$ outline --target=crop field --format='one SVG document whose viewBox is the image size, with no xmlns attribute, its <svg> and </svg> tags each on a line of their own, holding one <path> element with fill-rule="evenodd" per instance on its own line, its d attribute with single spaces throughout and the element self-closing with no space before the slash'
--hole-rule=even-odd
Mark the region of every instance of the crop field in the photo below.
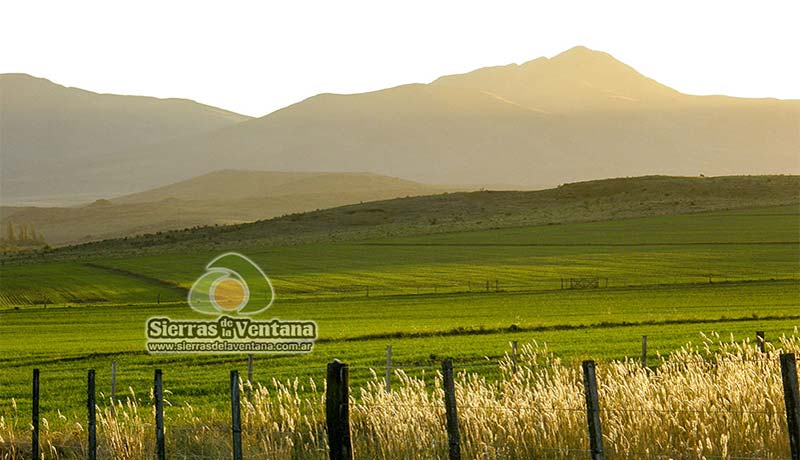
<svg viewBox="0 0 800 460">
<path fill-rule="evenodd" d="M 203 249 L 143 257 L 112 258 L 91 254 L 74 261 L 2 267 L 3 289 L 0 307 L 42 303 L 42 299 L 57 304 L 145 303 L 180 301 L 209 260 L 225 250 L 239 250 L 259 264 L 275 283 L 279 298 L 340 297 L 504 291 L 560 290 L 562 278 L 591 276 L 606 279 L 609 287 L 738 281 L 799 279 L 797 265 L 800 249 L 797 227 L 800 214 L 797 206 L 792 206 L 675 216 L 439 234 L 398 239 L 380 239 L 357 243 L 317 244 L 277 247 L 236 245 L 213 251 Z"/>
<path fill-rule="evenodd" d="M 435 371 L 444 356 L 453 356 L 458 367 L 473 369 L 490 378 L 497 375 L 495 363 L 509 351 L 509 341 L 546 343 L 553 353 L 572 364 L 586 358 L 605 360 L 639 356 L 641 335 L 649 335 L 650 364 L 658 364 L 657 352 L 667 353 L 714 330 L 737 340 L 752 339 L 756 330 L 765 330 L 769 339 L 791 334 L 800 322 L 800 245 L 797 232 L 798 206 L 681 215 L 370 240 L 365 242 L 274 247 L 231 247 L 253 258 L 272 277 L 278 296 L 269 314 L 278 318 L 313 318 L 319 326 L 321 340 L 308 356 L 256 356 L 256 381 L 322 378 L 326 362 L 338 357 L 353 365 L 353 385 L 361 385 L 372 378 L 371 368 L 383 373 L 385 346 L 392 345 L 394 365 L 416 376 Z M 68 261 L 3 266 L 0 329 L 3 345 L 0 357 L 3 407 L 7 408 L 12 397 L 21 408 L 28 404 L 30 372 L 34 366 L 42 370 L 43 411 L 81 412 L 86 369 L 97 368 L 101 392 L 108 393 L 111 360 L 118 362 L 120 389 L 132 388 L 145 398 L 156 366 L 164 369 L 173 404 L 189 403 L 203 411 L 225 408 L 226 371 L 245 367 L 245 356 L 151 356 L 144 351 L 143 325 L 148 316 L 194 317 L 185 304 L 186 291 L 216 252 L 199 250 L 191 254 L 169 252 L 156 256 L 114 258 L 96 255 Z M 599 277 L 603 282 L 598 289 L 561 289 L 564 277 Z"/>
</svg>

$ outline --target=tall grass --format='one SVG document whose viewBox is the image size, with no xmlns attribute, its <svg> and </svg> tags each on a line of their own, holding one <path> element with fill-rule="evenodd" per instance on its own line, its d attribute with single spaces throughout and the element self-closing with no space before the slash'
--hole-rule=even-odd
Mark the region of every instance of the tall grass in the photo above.
<svg viewBox="0 0 800 460">
<path fill-rule="evenodd" d="M 764 355 L 749 341 L 722 340 L 714 333 L 697 345 L 688 345 L 660 359 L 658 367 L 646 370 L 633 360 L 598 363 L 598 376 L 601 416 L 608 459 L 737 459 L 744 458 L 775 459 L 788 458 L 788 441 L 778 356 L 781 352 L 800 352 L 800 338 L 796 333 L 768 346 Z M 584 394 L 580 366 L 563 363 L 544 346 L 531 343 L 521 347 L 516 373 L 508 355 L 498 363 L 501 378 L 490 381 L 470 369 L 457 372 L 456 389 L 464 459 L 557 459 L 588 458 Z M 351 393 L 352 438 L 357 459 L 445 459 L 447 454 L 441 374 L 410 376 L 398 369 L 392 391 L 386 392 L 382 378 L 374 374 L 371 381 Z M 242 382 L 242 392 L 253 396 L 243 400 L 243 440 L 246 456 L 275 459 L 325 459 L 327 444 L 324 415 L 324 388 L 295 380 L 251 387 Z M 133 394 L 124 401 L 100 408 L 98 425 L 101 457 L 120 459 L 152 458 L 154 440 L 153 407 L 139 407 Z M 199 413 L 188 405 L 168 408 L 167 445 L 171 458 L 226 458 L 231 454 L 227 413 Z M 70 458 L 85 455 L 85 430 L 79 422 L 59 417 L 56 430 L 44 419 L 42 435 L 42 458 Z M 0 458 L 7 460 L 30 457 L 28 417 L 12 407 L 0 419 Z"/>
</svg>

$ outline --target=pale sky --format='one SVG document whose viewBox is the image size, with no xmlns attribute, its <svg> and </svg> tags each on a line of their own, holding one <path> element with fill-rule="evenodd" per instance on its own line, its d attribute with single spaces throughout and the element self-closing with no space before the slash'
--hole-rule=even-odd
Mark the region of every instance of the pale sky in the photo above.
<svg viewBox="0 0 800 460">
<path fill-rule="evenodd" d="M 414 82 L 428 82 L 441 75 L 463 72 L 486 66 L 525 62 L 540 56 L 550 57 L 578 44 L 605 51 L 650 77 L 686 93 L 800 99 L 800 3 L 796 1 L 555 1 L 363 1 L 158 1 L 66 1 L 0 0 L 0 73 L 22 72 L 97 92 L 187 98 L 257 117 L 320 92 L 354 93 Z"/>
</svg>

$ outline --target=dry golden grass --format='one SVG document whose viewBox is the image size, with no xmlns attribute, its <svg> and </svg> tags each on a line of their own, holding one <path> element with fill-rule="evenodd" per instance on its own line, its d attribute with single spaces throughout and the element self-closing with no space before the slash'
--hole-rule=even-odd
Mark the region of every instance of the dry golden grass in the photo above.
<svg viewBox="0 0 800 460">
<path fill-rule="evenodd" d="M 657 370 L 643 369 L 633 360 L 598 364 L 598 380 L 605 446 L 608 459 L 783 459 L 789 456 L 779 359 L 780 352 L 800 352 L 800 337 L 796 334 L 780 339 L 762 355 L 751 342 L 720 341 L 718 335 L 707 336 L 699 346 L 687 346 L 662 358 Z M 543 346 L 532 343 L 522 347 L 515 373 L 508 356 L 499 363 L 502 378 L 491 382 L 474 372 L 462 371 L 455 378 L 464 459 L 559 459 L 588 458 L 584 394 L 580 367 L 563 363 Z M 377 374 L 365 387 L 353 389 L 351 405 L 352 436 L 357 459 L 446 459 L 447 448 L 441 375 L 412 377 L 399 370 L 395 373 L 400 382 L 389 394 Z M 243 400 L 243 442 L 246 456 L 275 459 L 327 459 L 323 388 L 296 380 L 252 387 L 252 401 Z M 113 407 L 100 407 L 98 429 L 101 458 L 130 459 L 152 458 L 154 442 L 153 409 L 138 407 L 133 396 Z M 226 413 L 199 416 L 188 406 L 168 409 L 167 448 L 174 458 L 222 458 L 230 456 L 230 435 Z M 43 459 L 85 456 L 85 428 L 79 423 L 60 417 L 55 430 L 43 419 L 41 436 Z M 14 409 L 0 420 L 0 457 L 4 460 L 26 458 L 30 452 L 27 418 Z"/>
</svg>

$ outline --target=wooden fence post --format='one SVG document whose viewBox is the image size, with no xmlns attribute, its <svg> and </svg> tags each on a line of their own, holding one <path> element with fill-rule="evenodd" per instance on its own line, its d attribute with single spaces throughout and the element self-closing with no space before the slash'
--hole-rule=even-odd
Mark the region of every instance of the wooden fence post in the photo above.
<svg viewBox="0 0 800 460">
<path fill-rule="evenodd" d="M 518 345 L 518 341 L 512 341 L 512 360 L 513 372 L 517 374 L 517 361 Z"/>
<path fill-rule="evenodd" d="M 446 419 L 446 427 L 448 436 L 449 456 L 450 460 L 461 460 L 460 444 L 460 440 L 455 392 L 452 359 L 448 358 L 442 364 L 443 381 L 445 401 Z"/>
<path fill-rule="evenodd" d="M 156 369 L 154 379 L 154 389 L 156 428 L 156 456 L 157 460 L 165 460 L 164 420 L 163 417 L 163 390 L 162 373 L 161 369 Z"/>
<path fill-rule="evenodd" d="M 96 385 L 95 378 L 95 369 L 88 370 L 87 387 L 87 408 L 88 422 L 87 426 L 88 434 L 88 460 L 96 460 L 96 453 L 97 449 L 96 442 L 96 410 L 95 389 Z"/>
<path fill-rule="evenodd" d="M 604 453 L 597 386 L 594 361 L 584 361 L 582 364 L 586 404 L 591 460 L 605 460 Z"/>
<path fill-rule="evenodd" d="M 32 449 L 32 459 L 39 459 L 39 395 L 40 389 L 39 380 L 40 372 L 38 368 L 33 369 L 32 388 L 32 431 L 31 435 Z"/>
<path fill-rule="evenodd" d="M 392 347 L 390 344 L 386 349 L 386 358 L 385 381 L 385 390 L 387 393 L 391 392 L 391 377 L 392 355 Z"/>
<path fill-rule="evenodd" d="M 342 363 L 337 359 L 327 365 L 326 416 L 330 454 L 330 460 L 353 460 L 353 451 L 350 431 L 349 410 L 349 368 L 347 364 Z"/>
<path fill-rule="evenodd" d="M 643 335 L 642 338 L 642 342 L 641 347 L 642 345 L 641 356 L 641 365 L 643 368 L 647 368 L 647 335 Z"/>
<path fill-rule="evenodd" d="M 798 390 L 798 380 L 796 368 L 795 354 L 781 354 L 780 359 L 782 379 L 788 429 L 789 442 L 792 460 L 800 460 L 800 393 Z"/>
<path fill-rule="evenodd" d="M 757 346 L 760 352 L 763 353 L 765 352 L 765 332 L 763 331 L 758 331 L 757 330 L 756 335 Z"/>
<path fill-rule="evenodd" d="M 238 371 L 232 370 L 230 373 L 231 409 L 231 428 L 232 434 L 233 460 L 242 460 L 241 424 L 240 404 L 239 381 Z"/>
</svg>

